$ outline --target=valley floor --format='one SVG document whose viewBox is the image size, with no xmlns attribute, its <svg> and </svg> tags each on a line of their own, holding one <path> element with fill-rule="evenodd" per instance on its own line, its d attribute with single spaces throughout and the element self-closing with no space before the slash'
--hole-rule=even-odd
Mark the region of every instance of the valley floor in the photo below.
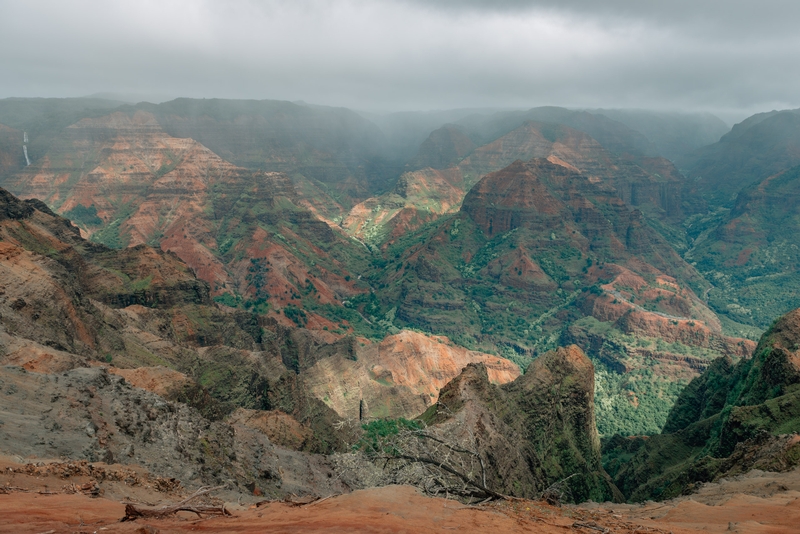
<svg viewBox="0 0 800 534">
<path fill-rule="evenodd" d="M 601 504 L 589 503 L 558 508 L 536 501 L 517 500 L 478 506 L 467 506 L 451 500 L 425 497 L 411 486 L 393 486 L 358 491 L 302 505 L 276 502 L 256 507 L 257 496 L 229 504 L 234 517 L 198 519 L 190 513 L 170 519 L 119 523 L 124 514 L 124 499 L 153 504 L 179 501 L 179 495 L 144 485 L 131 487 L 122 482 L 100 482 L 102 496 L 94 498 L 78 493 L 69 494 L 63 492 L 87 482 L 89 478 L 81 473 L 64 478 L 65 472 L 43 476 L 28 467 L 29 475 L 19 458 L 0 458 L 0 508 L 3 520 L 0 524 L 0 532 L 26 533 L 173 532 L 367 532 L 371 533 L 464 532 L 526 532 L 549 533 L 579 532 L 660 533 L 729 532 L 774 534 L 798 531 L 800 523 L 800 469 L 785 473 L 766 473 L 758 471 L 703 486 L 693 495 L 659 503 L 650 502 L 640 505 Z"/>
</svg>

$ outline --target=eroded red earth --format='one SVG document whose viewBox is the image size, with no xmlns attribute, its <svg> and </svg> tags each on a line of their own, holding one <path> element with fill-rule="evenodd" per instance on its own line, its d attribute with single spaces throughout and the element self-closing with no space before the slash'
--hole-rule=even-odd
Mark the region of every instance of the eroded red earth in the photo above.
<svg viewBox="0 0 800 534">
<path fill-rule="evenodd" d="M 256 506 L 257 497 L 242 504 L 228 503 L 233 516 L 204 518 L 182 512 L 171 518 L 119 522 L 124 515 L 124 490 L 118 486 L 107 491 L 115 498 L 60 493 L 64 481 L 19 476 L 11 480 L 4 468 L 1 487 L 13 483 L 28 490 L 0 490 L 1 532 L 29 533 L 96 532 L 166 533 L 201 532 L 251 533 L 270 532 L 350 532 L 383 533 L 452 532 L 565 533 L 569 532 L 662 533 L 730 532 L 775 534 L 797 532 L 800 524 L 800 473 L 755 473 L 733 480 L 707 485 L 695 496 L 662 503 L 648 503 L 643 505 L 589 504 L 574 506 L 554 507 L 540 501 L 515 500 L 470 507 L 453 500 L 426 497 L 410 486 L 391 486 L 360 491 L 319 500 L 304 505 L 276 502 Z M 158 503 L 175 502 L 180 497 L 151 491 L 129 497 L 134 500 Z"/>
</svg>

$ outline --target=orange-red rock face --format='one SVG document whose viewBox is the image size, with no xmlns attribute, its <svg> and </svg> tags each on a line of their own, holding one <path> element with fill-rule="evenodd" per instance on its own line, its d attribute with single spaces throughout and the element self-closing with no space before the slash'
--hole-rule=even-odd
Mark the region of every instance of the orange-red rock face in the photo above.
<svg viewBox="0 0 800 534">
<path fill-rule="evenodd" d="M 501 384 L 511 382 L 520 375 L 519 368 L 508 360 L 487 354 L 471 351 L 452 344 L 447 338 L 422 334 L 410 331 L 403 331 L 398 334 L 386 337 L 382 342 L 359 347 L 356 360 L 337 357 L 322 359 L 305 372 L 305 381 L 314 395 L 336 411 L 342 418 L 377 417 L 415 417 L 436 401 L 441 388 L 460 373 L 470 363 L 483 363 L 487 368 L 491 382 Z"/>
<path fill-rule="evenodd" d="M 174 370 L 162 366 L 154 367 L 141 367 L 133 369 L 121 369 L 112 366 L 108 368 L 108 372 L 123 377 L 127 382 L 133 386 L 150 391 L 164 397 L 170 393 L 178 390 L 183 386 L 191 383 L 191 380 L 184 374 Z"/>
<path fill-rule="evenodd" d="M 519 368 L 508 360 L 487 354 L 468 350 L 453 344 L 444 336 L 429 336 L 406 330 L 398 334 L 386 337 L 379 345 L 377 361 L 371 371 L 377 375 L 381 374 L 394 383 L 410 387 L 419 392 L 437 395 L 440 389 L 470 363 L 482 363 L 486 366 L 490 381 L 499 385 L 512 381 L 520 375 Z M 392 374 L 390 378 L 386 371 Z"/>
<path fill-rule="evenodd" d="M 65 137 L 37 167 L 25 170 L 9 181 L 8 186 L 25 198 L 41 198 L 78 222 L 85 237 L 97 237 L 102 241 L 125 247 L 148 243 L 174 253 L 210 285 L 213 295 L 236 292 L 253 297 L 259 289 L 253 286 L 249 258 L 272 259 L 278 268 L 267 273 L 269 302 L 280 307 L 291 302 L 309 282 L 315 286 L 320 303 L 332 303 L 356 292 L 351 283 L 323 268 L 316 276 L 284 240 L 259 225 L 260 221 L 280 227 L 283 222 L 280 210 L 289 209 L 288 217 L 298 218 L 314 232 L 314 223 L 323 226 L 321 240 L 337 239 L 326 225 L 298 207 L 300 202 L 292 184 L 284 174 L 249 171 L 230 164 L 194 140 L 171 137 L 162 130 L 153 115 L 138 110 L 133 114 L 118 112 L 96 119 L 84 119 L 66 129 Z M 318 257 L 327 256 L 308 237 L 291 235 L 311 248 Z M 95 210 L 97 219 L 81 219 L 81 211 Z M 287 225 L 279 231 L 285 237 L 293 232 Z M 227 243 L 217 243 L 221 233 L 234 237 L 226 237 Z M 223 257 L 230 248 L 233 257 Z M 263 214 L 265 210 L 277 210 L 272 214 Z"/>
<path fill-rule="evenodd" d="M 632 227 L 640 225 L 641 214 L 629 208 L 610 187 L 595 183 L 588 177 L 543 159 L 538 159 L 525 163 L 519 161 L 495 173 L 488 175 L 473 188 L 464 200 L 462 211 L 469 215 L 490 238 L 523 226 L 533 228 L 537 233 L 560 232 L 555 238 L 562 237 L 575 244 L 582 250 L 588 250 L 597 237 L 612 237 L 611 248 L 625 248 Z"/>
</svg>

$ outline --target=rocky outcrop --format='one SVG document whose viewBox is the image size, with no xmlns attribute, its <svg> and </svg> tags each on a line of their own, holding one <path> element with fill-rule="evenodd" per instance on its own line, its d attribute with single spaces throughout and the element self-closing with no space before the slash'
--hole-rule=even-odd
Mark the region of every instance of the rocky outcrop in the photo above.
<svg viewBox="0 0 800 534">
<path fill-rule="evenodd" d="M 796 309 L 778 319 L 762 337 L 752 357 L 739 363 L 733 373 L 734 389 L 729 391 L 728 402 L 738 406 L 746 406 L 760 404 L 766 401 L 789 393 L 797 389 L 800 382 L 800 309 Z"/>
<path fill-rule="evenodd" d="M 105 368 L 81 368 L 57 374 L 30 373 L 19 367 L 0 366 L 0 377 L 5 393 L 0 400 L 3 423 L 0 427 L 0 438 L 4 453 L 43 458 L 64 457 L 81 460 L 140 465 L 161 476 L 178 479 L 186 487 L 227 484 L 235 491 L 251 494 L 255 486 L 269 495 L 314 494 L 346 491 L 323 457 L 297 452 L 274 445 L 265 433 L 235 418 L 230 423 L 209 421 L 184 404 L 168 402 L 158 395 L 130 385 L 123 378 L 109 374 Z"/>
<path fill-rule="evenodd" d="M 554 483 L 567 478 L 572 499 L 579 502 L 588 499 L 599 501 L 614 500 L 621 497 L 600 464 L 600 445 L 594 418 L 594 366 L 579 348 L 572 346 L 549 352 L 535 360 L 524 376 L 502 386 L 491 385 L 485 366 L 473 363 L 442 389 L 438 401 L 421 418 L 451 436 L 458 443 L 466 439 L 483 456 L 487 470 L 487 487 L 516 496 L 532 498 Z"/>
</svg>

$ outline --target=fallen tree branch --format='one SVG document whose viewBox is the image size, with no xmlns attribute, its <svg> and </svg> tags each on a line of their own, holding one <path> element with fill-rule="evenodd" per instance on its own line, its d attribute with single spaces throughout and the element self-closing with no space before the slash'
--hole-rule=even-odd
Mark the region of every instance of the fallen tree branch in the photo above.
<svg viewBox="0 0 800 534">
<path fill-rule="evenodd" d="M 286 496 L 283 502 L 291 506 L 303 506 L 308 505 L 319 500 L 320 497 L 313 495 L 308 495 L 303 497 L 299 497 L 296 495 L 292 494 Z"/>
<path fill-rule="evenodd" d="M 303 506 L 310 506 L 318 504 L 330 498 L 338 496 L 338 494 L 333 494 L 326 497 L 318 499 Z"/>
<path fill-rule="evenodd" d="M 587 522 L 579 522 L 577 521 L 573 523 L 572 528 L 582 528 L 595 530 L 600 532 L 605 533 L 609 532 L 609 529 L 602 526 L 593 521 Z"/>
<path fill-rule="evenodd" d="M 539 498 L 551 505 L 560 507 L 565 496 L 571 496 L 571 492 L 567 483 L 573 477 L 577 476 L 577 473 L 574 473 L 556 482 L 547 488 L 540 494 Z"/>
<path fill-rule="evenodd" d="M 398 454 L 387 458 L 391 460 L 400 459 L 416 463 L 420 463 L 433 465 L 444 471 L 453 475 L 460 479 L 467 484 L 473 486 L 487 495 L 495 499 L 506 500 L 513 499 L 509 496 L 498 493 L 486 487 L 479 482 L 473 480 L 469 477 L 446 464 L 429 458 L 412 456 L 402 454 Z"/>
<path fill-rule="evenodd" d="M 195 513 L 201 518 L 203 514 L 210 515 L 215 515 L 228 516 L 232 515 L 223 505 L 189 504 L 194 500 L 213 491 L 224 488 L 226 486 L 218 486 L 216 487 L 203 487 L 184 500 L 174 504 L 157 507 L 143 507 L 135 503 L 125 502 L 125 515 L 121 521 L 133 521 L 139 518 L 162 518 L 183 511 Z"/>
<path fill-rule="evenodd" d="M 26 488 L 16 487 L 7 486 L 4 486 L 0 487 L 0 493 L 5 494 L 9 492 L 31 492 L 32 490 Z"/>
</svg>

